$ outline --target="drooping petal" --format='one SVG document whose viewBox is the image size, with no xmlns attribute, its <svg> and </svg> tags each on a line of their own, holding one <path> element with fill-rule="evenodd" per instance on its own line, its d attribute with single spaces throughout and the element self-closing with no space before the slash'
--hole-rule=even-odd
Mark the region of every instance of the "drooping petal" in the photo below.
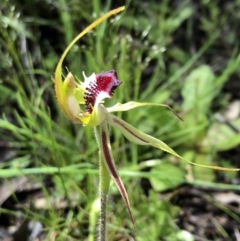
<svg viewBox="0 0 240 241">
<path fill-rule="evenodd" d="M 131 219 L 134 226 L 134 219 L 131 211 L 131 207 L 130 204 L 126 190 L 118 173 L 116 169 L 114 159 L 112 155 L 111 147 L 109 137 L 109 133 L 108 126 L 106 120 L 104 120 L 100 126 L 100 146 L 104 161 L 105 161 L 105 164 L 119 191 L 123 199 L 126 206 Z"/>
<path fill-rule="evenodd" d="M 165 104 L 154 103 L 144 102 L 139 102 L 131 101 L 123 104 L 119 103 L 111 107 L 107 108 L 107 109 L 109 113 L 114 112 L 123 111 L 127 111 L 136 108 L 144 106 L 154 106 L 165 107 L 169 109 L 175 115 L 181 120 L 183 119 L 169 106 Z"/>
<path fill-rule="evenodd" d="M 171 148 L 165 143 L 155 138 L 140 131 L 131 125 L 119 118 L 113 115 L 109 114 L 107 118 L 108 123 L 112 126 L 115 127 L 120 130 L 123 135 L 130 141 L 136 144 L 141 145 L 149 145 L 155 147 L 171 154 L 194 165 L 218 170 L 229 171 L 239 171 L 240 169 L 234 168 L 230 168 L 232 169 L 222 167 L 207 165 L 203 165 L 194 163 L 185 159 L 178 154 Z"/>
</svg>

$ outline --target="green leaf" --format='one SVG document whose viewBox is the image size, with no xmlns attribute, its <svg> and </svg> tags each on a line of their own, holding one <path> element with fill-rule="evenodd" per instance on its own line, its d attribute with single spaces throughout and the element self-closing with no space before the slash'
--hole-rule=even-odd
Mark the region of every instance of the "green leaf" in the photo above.
<svg viewBox="0 0 240 241">
<path fill-rule="evenodd" d="M 209 109 L 214 96 L 213 94 L 215 89 L 215 77 L 210 67 L 205 65 L 204 65 L 192 71 L 185 81 L 184 84 L 182 91 L 182 95 L 184 100 L 182 106 L 184 111 L 189 111 L 193 110 L 197 113 L 203 115 L 207 113 Z"/>
<path fill-rule="evenodd" d="M 181 241 L 194 241 L 194 238 L 191 233 L 185 230 L 180 230 L 180 231 L 172 233 L 171 235 L 167 237 L 166 241 L 172 241 L 170 240 Z"/>
<path fill-rule="evenodd" d="M 181 130 L 186 132 L 185 139 L 185 146 L 195 147 L 201 144 L 202 140 L 206 135 L 206 129 L 209 124 L 208 122 L 209 122 L 205 115 L 201 115 L 195 114 L 191 112 L 184 117 L 184 122 L 179 124 Z"/>
<path fill-rule="evenodd" d="M 240 133 L 237 133 L 227 125 L 224 123 L 213 123 L 210 127 L 208 132 L 202 143 L 202 147 L 204 151 L 208 151 L 212 149 L 213 148 L 215 148 L 220 151 L 225 151 L 233 148 L 240 144 Z M 230 122 L 234 127 L 240 130 L 240 118 L 238 119 Z"/>
<path fill-rule="evenodd" d="M 181 63 L 181 64 L 185 64 L 189 59 L 190 58 L 189 54 L 184 51 L 183 49 L 176 47 L 172 47 L 168 49 L 168 53 L 170 57 L 171 57 L 175 60 Z"/>
<path fill-rule="evenodd" d="M 182 23 L 184 21 L 190 17 L 193 13 L 193 10 L 190 8 L 185 8 L 180 12 L 179 13 L 176 17 L 175 17 L 167 19 L 164 26 L 165 30 L 169 31 L 171 32 L 176 30 Z"/>
<path fill-rule="evenodd" d="M 154 166 L 151 170 L 150 173 L 154 174 L 149 179 L 152 186 L 155 191 L 164 191 L 166 190 L 175 188 L 185 182 L 185 177 L 184 179 L 185 174 L 183 170 L 180 168 L 170 163 L 160 162 L 159 165 Z M 159 176 L 156 176 L 155 174 L 156 172 L 159 173 Z"/>
</svg>

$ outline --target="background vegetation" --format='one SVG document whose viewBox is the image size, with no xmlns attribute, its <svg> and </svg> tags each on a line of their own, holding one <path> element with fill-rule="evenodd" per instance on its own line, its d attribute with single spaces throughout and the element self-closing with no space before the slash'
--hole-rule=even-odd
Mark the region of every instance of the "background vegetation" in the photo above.
<svg viewBox="0 0 240 241">
<path fill-rule="evenodd" d="M 137 109 L 127 113 L 122 113 L 121 117 L 139 129 L 164 141 L 189 160 L 200 163 L 233 167 L 240 167 L 240 113 L 240 57 L 239 53 L 240 25 L 240 0 L 197 1 L 185 0 L 140 1 L 60 0 L 51 1 L 23 0 L 3 0 L 0 4 L 0 172 L 0 240 L 25 240 L 94 240 L 98 213 L 98 155 L 92 129 L 71 123 L 58 109 L 54 95 L 52 79 L 57 61 L 67 44 L 85 27 L 100 15 L 115 7 L 126 5 L 126 11 L 104 23 L 81 40 L 69 54 L 65 66 L 82 80 L 82 70 L 87 74 L 115 69 L 123 83 L 116 92 L 114 98 L 105 103 L 110 106 L 118 102 L 126 102 L 131 100 L 164 103 L 171 105 L 183 118 L 182 123 L 167 110 L 154 107 Z M 149 147 L 140 147 L 130 144 L 118 131 L 112 130 L 112 144 L 117 165 L 127 189 L 136 222 L 136 232 L 132 227 L 130 219 L 116 187 L 112 184 L 108 210 L 108 240 L 168 241 L 213 240 L 239 240 L 240 219 L 239 214 L 239 174 L 217 172 L 188 165 L 171 156 Z"/>
</svg>

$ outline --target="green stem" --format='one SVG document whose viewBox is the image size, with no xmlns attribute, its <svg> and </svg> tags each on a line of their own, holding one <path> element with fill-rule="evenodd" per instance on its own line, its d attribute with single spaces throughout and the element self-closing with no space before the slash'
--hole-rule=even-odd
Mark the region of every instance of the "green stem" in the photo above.
<svg viewBox="0 0 240 241">
<path fill-rule="evenodd" d="M 97 128 L 95 128 L 95 135 L 98 143 L 99 149 L 99 185 L 100 205 L 100 206 L 99 227 L 98 227 L 99 241 L 106 241 L 106 218 L 107 198 L 110 184 L 110 180 L 111 178 L 109 173 L 105 165 L 105 162 L 104 162 L 102 153 L 100 149 L 99 143 L 99 136 Z"/>
<path fill-rule="evenodd" d="M 99 189 L 101 205 L 100 211 L 99 224 L 99 233 L 100 241 L 105 241 L 106 229 L 106 215 L 107 199 L 110 182 L 110 176 L 103 160 L 101 156 L 100 158 L 99 165 L 100 166 L 99 185 Z M 100 154 L 99 157 L 101 154 L 100 152 Z"/>
</svg>

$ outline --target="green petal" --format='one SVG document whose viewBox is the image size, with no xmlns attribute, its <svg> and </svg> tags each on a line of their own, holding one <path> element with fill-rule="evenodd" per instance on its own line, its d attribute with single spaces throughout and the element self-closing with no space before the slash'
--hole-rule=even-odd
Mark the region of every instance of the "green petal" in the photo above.
<svg viewBox="0 0 240 241">
<path fill-rule="evenodd" d="M 136 108 L 144 106 L 156 106 L 168 108 L 171 111 L 181 120 L 183 119 L 169 106 L 165 104 L 154 103 L 144 102 L 139 102 L 131 101 L 124 104 L 118 103 L 115 105 L 111 107 L 107 108 L 107 109 L 109 113 L 114 112 L 123 111 L 127 111 Z"/>
<path fill-rule="evenodd" d="M 76 84 L 73 75 L 69 72 L 64 81 L 62 85 L 61 98 L 61 104 L 59 103 L 60 106 L 64 113 L 71 119 L 77 121 L 77 119 L 76 119 L 80 113 L 81 112 L 80 107 L 74 95 L 75 90 L 76 88 Z"/>
<path fill-rule="evenodd" d="M 79 119 L 85 126 L 94 127 L 100 125 L 104 119 L 105 119 L 108 114 L 106 108 L 102 105 L 96 105 L 93 109 L 92 113 L 91 114 L 87 113 L 85 113 L 81 115 L 79 115 Z"/>
<path fill-rule="evenodd" d="M 140 145 L 149 145 L 162 150 L 171 154 L 183 160 L 196 166 L 197 166 L 214 169 L 218 170 L 229 171 L 239 171 L 240 169 L 234 168 L 230 168 L 232 169 L 222 167 L 206 165 L 198 164 L 192 162 L 185 159 L 178 154 L 171 148 L 165 143 L 155 138 L 140 131 L 131 125 L 119 118 L 113 115 L 109 114 L 107 118 L 108 122 L 111 126 L 115 127 L 120 130 L 123 135 L 129 140 L 134 143 Z"/>
<path fill-rule="evenodd" d="M 79 104 L 85 104 L 84 94 L 85 90 L 86 89 L 81 86 L 81 85 L 77 85 L 76 89 L 75 87 L 74 95 Z"/>
</svg>

